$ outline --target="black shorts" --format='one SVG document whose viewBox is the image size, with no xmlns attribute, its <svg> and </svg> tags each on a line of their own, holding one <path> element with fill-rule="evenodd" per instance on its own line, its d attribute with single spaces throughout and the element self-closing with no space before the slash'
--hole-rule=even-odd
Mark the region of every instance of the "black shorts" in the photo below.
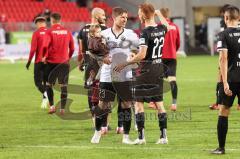
<svg viewBox="0 0 240 159">
<path fill-rule="evenodd" d="M 136 80 L 134 84 L 133 94 L 134 98 L 137 102 L 148 102 L 146 103 L 153 102 L 159 102 L 163 101 L 163 71 L 164 69 L 162 63 L 158 64 L 146 64 L 140 69 L 142 70 L 140 74 L 136 76 Z"/>
<path fill-rule="evenodd" d="M 176 77 L 177 62 L 176 59 L 163 59 L 164 69 L 165 77 L 173 76 Z"/>
<path fill-rule="evenodd" d="M 69 72 L 69 64 L 64 64 L 66 63 L 60 64 L 52 63 L 48 63 L 46 67 L 47 82 L 51 84 L 55 84 L 57 79 L 58 81 L 58 83 L 61 84 L 68 84 Z"/>
<path fill-rule="evenodd" d="M 46 64 L 42 63 L 44 62 L 38 62 L 40 63 L 35 63 L 34 66 L 34 79 L 35 83 L 40 83 L 45 84 L 47 80 L 46 75 Z"/>
<path fill-rule="evenodd" d="M 99 95 L 99 100 L 107 102 L 114 101 L 116 95 L 117 93 L 118 99 L 121 99 L 121 101 L 131 101 L 133 100 L 132 89 L 132 82 L 128 81 L 124 81 L 126 82 L 100 82 L 99 88 L 100 86 Z"/>
<path fill-rule="evenodd" d="M 240 96 L 240 82 L 236 83 L 229 83 L 229 87 L 233 94 L 232 96 L 227 96 L 224 91 L 224 87 L 222 85 L 219 90 L 219 95 L 221 96 L 222 100 L 220 104 L 225 105 L 223 106 L 231 107 L 233 105 L 235 97 L 237 96 L 239 101 Z"/>
</svg>

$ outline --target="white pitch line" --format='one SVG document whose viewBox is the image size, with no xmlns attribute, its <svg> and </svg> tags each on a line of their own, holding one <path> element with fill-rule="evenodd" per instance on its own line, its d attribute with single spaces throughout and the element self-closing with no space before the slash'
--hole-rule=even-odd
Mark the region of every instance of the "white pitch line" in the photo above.
<svg viewBox="0 0 240 159">
<path fill-rule="evenodd" d="M 134 145 L 127 147 L 119 147 L 101 146 L 76 146 L 78 145 L 67 146 L 49 145 L 18 145 L 14 146 L 7 146 L 4 148 L 42 148 L 63 149 L 100 149 L 117 150 L 151 150 L 177 150 L 174 148 L 166 147 L 144 147 L 144 145 Z M 178 149 L 180 148 L 176 149 L 180 151 L 186 151 L 193 150 L 193 148 L 185 148 Z M 196 148 L 196 150 L 203 151 L 210 151 L 214 149 L 200 149 L 200 150 Z M 239 151 L 239 149 L 226 149 L 226 151 Z"/>
</svg>

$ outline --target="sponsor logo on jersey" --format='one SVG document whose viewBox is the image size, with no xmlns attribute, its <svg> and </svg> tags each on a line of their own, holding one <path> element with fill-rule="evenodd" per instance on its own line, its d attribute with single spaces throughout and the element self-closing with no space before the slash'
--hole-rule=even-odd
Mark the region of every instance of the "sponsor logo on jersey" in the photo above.
<svg viewBox="0 0 240 159">
<path fill-rule="evenodd" d="M 124 41 L 127 39 L 123 36 L 121 36 L 121 40 Z"/>
<path fill-rule="evenodd" d="M 66 35 L 67 34 L 67 30 L 54 30 L 56 31 L 52 31 L 53 34 L 62 35 Z"/>
</svg>

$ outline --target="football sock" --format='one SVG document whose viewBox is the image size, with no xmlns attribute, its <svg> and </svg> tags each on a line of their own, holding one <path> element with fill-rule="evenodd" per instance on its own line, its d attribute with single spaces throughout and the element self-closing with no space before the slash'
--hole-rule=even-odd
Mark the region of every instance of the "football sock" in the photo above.
<svg viewBox="0 0 240 159">
<path fill-rule="evenodd" d="M 53 99 L 54 95 L 53 90 L 51 86 L 47 85 L 46 88 L 47 93 L 50 106 L 53 106 L 54 104 L 54 100 Z"/>
<path fill-rule="evenodd" d="M 102 126 L 103 121 L 103 117 L 104 111 L 103 110 L 98 107 L 100 106 L 96 106 L 94 111 L 95 115 L 95 127 L 97 131 L 100 131 Z"/>
<path fill-rule="evenodd" d="M 65 109 L 66 104 L 67 100 L 67 86 L 62 86 L 61 89 L 61 109 Z"/>
<path fill-rule="evenodd" d="M 122 110 L 120 99 L 118 102 L 118 112 L 117 110 L 118 116 L 118 127 L 123 127 L 123 108 Z"/>
<path fill-rule="evenodd" d="M 131 118 L 132 118 L 131 114 L 132 116 L 131 112 L 131 108 L 126 108 L 128 109 L 123 109 L 123 122 L 124 134 L 129 134 L 131 126 Z"/>
<path fill-rule="evenodd" d="M 172 104 L 176 104 L 177 102 L 177 97 L 178 89 L 176 81 L 171 81 L 170 83 L 172 96 L 173 101 L 172 99 Z"/>
<path fill-rule="evenodd" d="M 107 120 L 109 114 L 108 111 L 104 111 L 106 112 L 102 115 L 102 127 L 107 127 L 108 126 L 107 123 L 108 125 Z"/>
<path fill-rule="evenodd" d="M 223 148 L 224 150 L 225 145 L 226 137 L 228 129 L 228 117 L 220 116 L 219 115 L 217 129 L 218 136 L 219 148 Z"/>
<path fill-rule="evenodd" d="M 167 136 L 166 132 L 167 128 L 167 114 L 165 113 L 159 113 L 158 116 L 159 122 L 160 134 L 160 138 L 166 138 Z"/>
<path fill-rule="evenodd" d="M 138 129 L 138 138 L 140 139 L 144 139 L 144 125 L 145 119 L 144 112 L 140 113 L 137 113 L 136 116 L 136 121 Z"/>
</svg>

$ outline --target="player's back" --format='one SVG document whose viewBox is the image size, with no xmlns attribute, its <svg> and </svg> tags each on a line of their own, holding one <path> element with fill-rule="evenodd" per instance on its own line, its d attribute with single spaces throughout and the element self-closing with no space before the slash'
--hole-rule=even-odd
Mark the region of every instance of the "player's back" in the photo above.
<svg viewBox="0 0 240 159">
<path fill-rule="evenodd" d="M 48 47 L 47 46 L 47 42 L 48 40 L 47 31 L 48 31 L 46 27 L 42 27 L 38 29 L 33 33 L 32 43 L 31 45 L 31 49 L 35 49 L 34 50 L 36 54 L 35 55 L 35 63 L 41 62 L 43 57 L 44 52 L 44 48 Z M 36 37 L 36 41 L 35 39 Z"/>
<path fill-rule="evenodd" d="M 180 35 L 178 26 L 169 20 L 167 20 L 169 25 L 171 25 L 171 26 L 176 28 L 174 29 L 172 29 L 167 32 L 165 38 L 165 45 L 164 43 L 162 54 L 163 54 L 162 58 L 167 59 L 176 59 L 176 53 L 180 46 Z"/>
<path fill-rule="evenodd" d="M 157 59 L 161 59 L 162 57 L 162 51 L 165 39 L 165 35 L 167 31 L 167 28 L 163 25 L 158 25 L 154 26 L 149 26 L 145 28 L 142 32 L 140 36 L 140 46 L 143 45 L 147 46 L 147 53 L 145 58 L 143 59 L 146 61 L 152 61 Z"/>
<path fill-rule="evenodd" d="M 70 32 L 59 24 L 54 24 L 49 30 L 50 41 L 49 46 L 49 53 L 48 61 L 54 63 L 62 63 L 69 59 L 69 49 L 71 53 L 74 49 L 73 40 L 73 38 Z"/>
<path fill-rule="evenodd" d="M 219 39 L 218 44 L 218 50 L 225 49 L 229 50 L 228 51 L 228 80 L 232 82 L 240 82 L 240 60 L 240 28 L 229 27 L 219 34 L 220 41 Z"/>
</svg>

